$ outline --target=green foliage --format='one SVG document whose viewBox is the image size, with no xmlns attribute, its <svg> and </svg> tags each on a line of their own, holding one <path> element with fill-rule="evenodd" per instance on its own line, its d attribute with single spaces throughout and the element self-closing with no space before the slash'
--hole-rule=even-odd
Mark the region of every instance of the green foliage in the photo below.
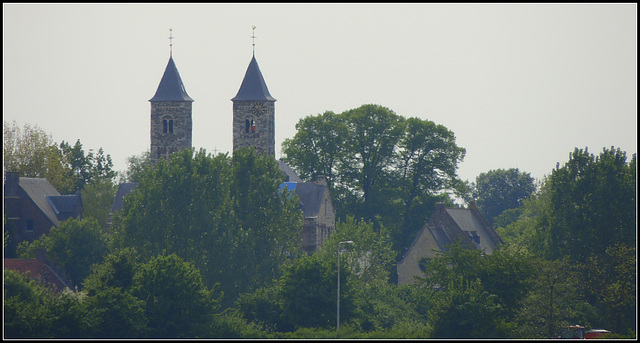
<svg viewBox="0 0 640 343">
<path fill-rule="evenodd" d="M 91 217 L 96 219 L 100 227 L 106 227 L 108 215 L 111 210 L 117 188 L 112 179 L 104 178 L 98 178 L 91 183 L 86 185 L 81 192 L 81 196 L 83 208 L 83 217 L 87 218 Z"/>
<path fill-rule="evenodd" d="M 295 197 L 290 198 L 277 191 L 284 178 L 272 156 L 258 155 L 252 149 L 239 149 L 234 152 L 233 158 L 220 154 L 214 157 L 201 150 L 195 154 L 190 149 L 172 154 L 168 160 L 162 159 L 154 167 L 143 170 L 137 188 L 124 198 L 124 207 L 120 216 L 114 216 L 113 247 L 134 247 L 145 260 L 156 255 L 174 253 L 197 267 L 210 287 L 218 282 L 225 295 L 223 305 L 227 307 L 233 303 L 239 294 L 253 289 L 279 276 L 279 269 L 289 254 L 296 256 L 302 222 L 302 215 L 298 208 L 299 200 Z"/>
<path fill-rule="evenodd" d="M 477 206 L 490 223 L 494 222 L 496 217 L 505 211 L 517 208 L 522 205 L 522 201 L 528 198 L 535 190 L 534 180 L 529 173 L 520 172 L 518 168 L 502 169 L 491 170 L 476 177 L 476 181 L 474 185 L 473 195 L 476 200 Z"/>
<path fill-rule="evenodd" d="M 636 237 L 636 158 L 635 153 L 630 163 L 626 163 L 626 154 L 618 149 L 604 149 L 599 156 L 590 155 L 587 150 L 575 149 L 567 163 L 562 167 L 556 166 L 549 179 L 551 195 L 549 212 L 545 215 L 542 227 L 548 235 L 548 244 L 547 257 L 556 258 L 567 255 L 574 261 L 585 261 L 591 254 L 604 255 L 607 248 L 617 243 L 625 243 L 634 241 Z"/>
<path fill-rule="evenodd" d="M 497 338 L 509 336 L 513 327 L 518 308 L 530 289 L 528 284 L 533 268 L 529 261 L 531 257 L 524 251 L 516 247 L 502 247 L 496 250 L 490 255 L 486 255 L 481 251 L 474 249 L 466 249 L 459 244 L 452 244 L 448 251 L 438 252 L 436 258 L 424 260 L 425 274 L 413 295 L 418 314 L 428 316 L 430 326 L 434 328 L 434 338 L 475 338 L 490 337 Z M 467 328 L 455 328 L 455 321 L 470 324 Z M 478 308 L 474 306 L 483 306 L 486 308 Z M 486 332 L 483 327 L 491 329 Z M 476 302 L 471 305 L 465 302 Z M 476 327 L 476 321 L 481 325 Z"/>
<path fill-rule="evenodd" d="M 499 338 L 504 335 L 497 317 L 501 310 L 497 297 L 484 289 L 479 279 L 469 281 L 462 277 L 449 281 L 435 299 L 433 306 L 429 312 L 429 323 L 433 328 L 431 338 Z"/>
<path fill-rule="evenodd" d="M 18 246 L 18 256 L 22 258 L 33 258 L 37 249 L 41 247 L 45 249 L 48 259 L 52 260 L 66 272 L 74 284 L 81 285 L 83 279 L 89 275 L 91 266 L 95 263 L 100 263 L 107 252 L 106 236 L 102 231 L 96 219 L 93 218 L 81 219 L 70 218 L 61 222 L 58 228 L 53 227 L 47 235 L 45 235 L 29 244 L 26 240 Z"/>
<path fill-rule="evenodd" d="M 140 266 L 139 271 L 134 275 L 131 293 L 139 299 L 144 301 L 144 312 L 148 320 L 148 337 L 153 338 L 201 338 L 209 336 L 208 327 L 211 321 L 213 312 L 217 306 L 217 299 L 213 298 L 213 291 L 206 287 L 199 272 L 193 264 L 184 261 L 175 254 L 166 256 L 162 255 L 152 258 L 146 263 Z"/>
<path fill-rule="evenodd" d="M 354 242 L 342 254 L 342 259 L 347 262 L 350 269 L 353 273 L 354 282 L 364 285 L 377 280 L 388 280 L 389 276 L 393 269 L 393 264 L 396 259 L 396 255 L 392 248 L 392 243 L 389 231 L 386 227 L 374 228 L 373 223 L 365 221 L 356 221 L 354 217 L 348 216 L 344 221 L 340 220 L 336 223 L 336 228 L 332 233 L 321 249 L 317 254 L 321 254 L 323 259 L 330 260 L 337 260 L 338 248 L 339 242 L 353 240 Z"/>
<path fill-rule="evenodd" d="M 145 304 L 143 301 L 134 296 L 129 292 L 117 287 L 108 287 L 101 289 L 86 299 L 86 306 L 90 309 L 95 322 L 91 326 L 89 330 L 90 334 L 89 337 L 94 338 L 112 339 L 117 338 L 145 338 L 147 330 L 147 319 L 144 312 Z"/>
<path fill-rule="evenodd" d="M 461 190 L 461 184 L 456 175 L 457 164 L 462 161 L 466 150 L 456 146 L 454 134 L 443 126 L 416 118 L 405 119 L 384 106 L 369 104 L 337 114 L 330 112 L 301 119 L 296 126 L 298 130 L 294 137 L 282 143 L 286 156 L 284 160 L 296 170 L 302 178 L 309 179 L 318 175 L 325 175 L 330 186 L 333 201 L 338 217 L 343 220 L 349 215 L 373 222 L 375 226 L 383 225 L 389 227 L 396 251 L 407 246 L 433 209 L 435 202 L 445 200 L 437 195 L 449 189 Z"/>
<path fill-rule="evenodd" d="M 309 327 L 325 328 L 336 327 L 337 277 L 337 261 L 323 260 L 315 256 L 301 257 L 295 260 L 293 264 L 287 268 L 280 281 L 280 295 L 282 300 L 283 316 L 296 327 Z M 350 272 L 348 268 L 341 268 L 340 307 L 341 321 L 346 322 L 354 314 L 353 293 L 350 278 Z"/>
<path fill-rule="evenodd" d="M 295 126 L 297 131 L 296 136 L 291 139 L 285 139 L 282 145 L 287 155 L 286 160 L 290 165 L 295 166 L 301 179 L 311 180 L 320 175 L 326 176 L 329 186 L 332 187 L 332 183 L 335 178 L 334 173 L 336 170 L 339 157 L 343 155 L 344 139 L 348 134 L 347 128 L 340 115 L 338 115 L 330 111 L 327 111 L 317 116 L 308 116 L 301 119 Z"/>
<path fill-rule="evenodd" d="M 94 264 L 91 268 L 91 273 L 83 282 L 83 289 L 91 296 L 95 295 L 104 290 L 112 288 L 117 288 L 123 290 L 130 290 L 133 283 L 133 278 L 137 271 L 140 264 L 140 258 L 135 249 L 127 248 L 112 252 L 106 256 L 103 262 L 99 264 Z"/>
<path fill-rule="evenodd" d="M 568 259 L 560 259 L 551 261 L 542 259 L 535 259 L 534 264 L 535 268 L 534 275 L 529 279 L 531 283 L 531 290 L 523 301 L 522 306 L 518 314 L 518 320 L 517 337 L 526 338 L 552 338 L 560 336 L 566 327 L 577 322 L 584 322 L 584 318 L 577 310 L 583 302 L 578 288 L 579 276 L 575 267 L 569 263 Z"/>
<path fill-rule="evenodd" d="M 507 245 L 515 245 L 526 248 L 529 252 L 535 255 L 540 255 L 545 253 L 548 240 L 545 233 L 542 229 L 542 221 L 543 215 L 549 211 L 549 203 L 551 195 L 548 182 L 543 182 L 539 190 L 528 198 L 523 201 L 523 205 L 519 208 L 505 211 L 502 215 L 497 218 L 495 223 L 496 231 Z M 506 218 L 514 213 L 518 213 L 517 218 Z M 508 223 L 503 226 L 503 223 Z"/>
<path fill-rule="evenodd" d="M 139 182 L 142 176 L 144 170 L 151 168 L 150 152 L 148 150 L 138 155 L 134 155 L 127 158 L 127 169 L 122 177 L 124 178 L 119 182 Z"/>
<path fill-rule="evenodd" d="M 72 194 L 83 189 L 85 185 L 100 178 L 112 180 L 116 177 L 116 172 L 112 170 L 113 164 L 110 155 L 105 155 L 101 147 L 95 155 L 91 150 L 86 156 L 79 139 L 73 147 L 63 141 L 59 146 L 52 142 L 51 135 L 47 133 L 36 125 L 25 124 L 22 131 L 14 120 L 11 124 L 4 121 L 3 153 L 4 163 L 4 171 L 12 171 L 17 172 L 19 176 L 24 177 L 46 178 L 60 194 Z"/>
<path fill-rule="evenodd" d="M 47 162 L 46 155 L 47 148 L 52 145 L 52 136 L 36 125 L 32 126 L 26 122 L 22 130 L 15 121 L 9 123 L 5 121 L 3 135 L 3 166 L 5 171 L 13 171 L 18 172 L 20 176 L 29 177 L 44 177 Z"/>
<path fill-rule="evenodd" d="M 4 279 L 3 306 L 4 310 L 3 319 L 3 332 L 5 338 L 19 338 L 23 339 L 32 338 L 53 338 L 52 328 L 53 316 L 51 303 L 53 302 L 53 296 L 51 292 L 42 285 L 31 279 L 27 276 L 12 270 L 4 270 Z"/>
</svg>

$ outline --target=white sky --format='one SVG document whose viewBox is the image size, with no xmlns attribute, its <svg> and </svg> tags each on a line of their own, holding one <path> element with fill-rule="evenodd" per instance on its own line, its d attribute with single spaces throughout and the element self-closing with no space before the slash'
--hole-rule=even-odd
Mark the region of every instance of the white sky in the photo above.
<svg viewBox="0 0 640 343">
<path fill-rule="evenodd" d="M 276 151 L 279 158 L 282 140 L 293 137 L 298 119 L 330 110 L 337 113 L 371 103 L 382 105 L 405 117 L 420 117 L 445 126 L 456 134 L 456 143 L 468 151 L 458 173 L 463 180 L 474 181 L 478 174 L 494 169 L 518 168 L 536 178 L 550 174 L 557 162 L 565 163 L 576 146 L 597 154 L 605 147 L 618 146 L 630 156 L 637 151 L 637 4 L 167 4 L 3 4 L 3 120 L 34 124 L 51 133 L 55 142 L 80 140 L 86 150 L 102 148 L 111 155 L 117 171 L 126 169 L 126 158 L 149 149 L 150 98 L 154 95 L 169 58 L 169 28 L 173 28 L 173 56 L 187 92 L 193 99 L 193 146 L 209 151 L 232 151 L 232 97 L 236 95 L 252 55 L 251 26 L 256 25 L 256 57 L 271 94 L 276 100 Z"/>
</svg>

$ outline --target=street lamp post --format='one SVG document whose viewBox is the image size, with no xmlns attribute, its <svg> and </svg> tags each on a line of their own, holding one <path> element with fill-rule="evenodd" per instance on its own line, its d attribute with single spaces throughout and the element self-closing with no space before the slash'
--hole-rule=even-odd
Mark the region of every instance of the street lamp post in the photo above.
<svg viewBox="0 0 640 343">
<path fill-rule="evenodd" d="M 338 267 L 337 286 L 337 331 L 339 330 L 340 320 L 340 244 L 353 244 L 353 241 L 349 240 L 350 241 L 343 241 L 339 242 L 338 247 Z"/>
</svg>

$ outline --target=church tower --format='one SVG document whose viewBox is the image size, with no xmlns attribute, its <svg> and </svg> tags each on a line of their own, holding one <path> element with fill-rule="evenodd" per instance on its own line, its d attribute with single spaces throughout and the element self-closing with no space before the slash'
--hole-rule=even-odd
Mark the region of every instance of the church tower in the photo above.
<svg viewBox="0 0 640 343">
<path fill-rule="evenodd" d="M 255 57 L 255 43 L 254 46 L 254 52 L 239 90 L 235 97 L 231 99 L 233 102 L 233 150 L 244 147 L 253 147 L 259 153 L 265 153 L 275 157 L 275 99 L 270 94 Z"/>
<path fill-rule="evenodd" d="M 154 164 L 158 162 L 160 158 L 167 158 L 171 153 L 192 147 L 192 104 L 193 100 L 187 93 L 172 57 L 172 46 L 169 60 L 163 76 L 154 96 L 149 100 L 151 104 L 150 133 L 151 146 L 150 151 L 151 163 Z"/>
</svg>

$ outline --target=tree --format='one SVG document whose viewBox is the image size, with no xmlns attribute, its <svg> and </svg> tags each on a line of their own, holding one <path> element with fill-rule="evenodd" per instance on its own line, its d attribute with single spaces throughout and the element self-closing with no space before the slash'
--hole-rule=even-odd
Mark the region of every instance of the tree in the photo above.
<svg viewBox="0 0 640 343">
<path fill-rule="evenodd" d="M 534 263 L 535 268 L 534 275 L 529 279 L 532 284 L 531 290 L 523 301 L 518 316 L 519 325 L 517 331 L 520 338 L 557 338 L 567 326 L 580 321 L 580 314 L 576 311 L 579 307 L 580 297 L 578 286 L 579 277 L 575 268 L 567 259 L 547 260 L 537 258 Z"/>
<path fill-rule="evenodd" d="M 72 170 L 76 184 L 73 192 L 83 190 L 85 186 L 94 182 L 100 179 L 106 179 L 113 181 L 118 173 L 112 170 L 113 164 L 110 155 L 105 156 L 102 148 L 99 148 L 97 156 L 91 149 L 86 155 L 83 149 L 82 143 L 78 139 L 73 147 L 63 140 L 59 147 L 64 157 L 64 161 L 68 167 Z"/>
<path fill-rule="evenodd" d="M 48 258 L 52 260 L 64 270 L 69 276 L 75 285 L 81 285 L 83 279 L 90 274 L 90 269 L 93 264 L 101 262 L 107 251 L 106 238 L 95 218 L 80 219 L 70 218 L 61 222 L 58 228 L 52 228 L 48 235 L 45 235 L 29 244 L 26 240 L 18 246 L 18 254 L 21 258 L 34 257 L 37 249 L 41 247 L 45 249 Z"/>
<path fill-rule="evenodd" d="M 325 175 L 329 186 L 331 188 L 337 169 L 338 158 L 344 154 L 344 139 L 348 134 L 347 128 L 341 116 L 331 111 L 327 111 L 317 116 L 308 116 L 301 119 L 296 125 L 297 132 L 295 137 L 285 139 L 282 145 L 287 155 L 287 161 L 291 164 L 297 167 L 300 177 L 307 180 L 315 179 L 318 175 Z"/>
<path fill-rule="evenodd" d="M 455 145 L 455 137 L 452 131 L 441 125 L 417 118 L 408 118 L 406 122 L 404 135 L 399 143 L 396 174 L 396 181 L 387 192 L 397 189 L 401 191 L 400 197 L 404 206 L 401 211 L 404 215 L 402 223 L 402 236 L 401 246 L 409 246 L 414 235 L 424 224 L 433 210 L 435 202 L 446 200 L 436 196 L 442 191 L 448 189 L 459 190 L 461 181 L 456 176 L 457 164 L 463 160 L 466 150 Z"/>
<path fill-rule="evenodd" d="M 17 172 L 20 177 L 27 177 L 46 178 L 52 185 L 56 189 L 63 194 L 73 193 L 75 180 L 73 176 L 72 170 L 65 165 L 62 153 L 53 142 L 51 137 L 52 136 L 36 125 L 32 126 L 26 122 L 22 130 L 15 121 L 10 123 L 4 122 L 3 151 L 3 165 L 4 171 L 12 171 Z"/>
<path fill-rule="evenodd" d="M 124 173 L 122 182 L 139 182 L 142 176 L 143 170 L 150 168 L 151 166 L 150 152 L 148 150 L 138 155 L 134 155 L 127 158 L 127 169 Z"/>
<path fill-rule="evenodd" d="M 324 260 L 313 255 L 308 257 L 301 257 L 295 260 L 291 266 L 287 267 L 280 281 L 280 296 L 282 300 L 283 316 L 296 327 L 311 327 L 326 328 L 335 327 L 336 323 L 337 279 L 337 261 Z M 347 322 L 355 311 L 353 300 L 353 289 L 351 285 L 349 268 L 341 268 L 340 307 L 341 321 Z"/>
<path fill-rule="evenodd" d="M 206 284 L 211 287 L 218 282 L 225 295 L 223 306 L 230 306 L 238 295 L 273 279 L 279 275 L 279 268 L 289 254 L 295 256 L 302 224 L 302 214 L 298 207 L 300 201 L 277 192 L 284 178 L 272 156 L 258 155 L 251 149 L 237 149 L 232 159 L 222 153 L 212 157 L 202 150 L 196 153 L 189 149 L 172 154 L 168 159 L 162 159 L 152 168 L 143 168 L 138 186 L 124 200 L 124 206 L 120 215 L 114 216 L 113 248 L 133 247 L 140 253 L 143 260 L 165 253 L 173 253 L 196 266 L 203 275 Z"/>
<path fill-rule="evenodd" d="M 91 150 L 86 156 L 79 139 L 73 147 L 63 140 L 60 145 L 53 143 L 50 135 L 36 125 L 25 124 L 21 131 L 14 120 L 11 124 L 4 122 L 4 144 L 3 149 L 4 171 L 14 171 L 23 177 L 45 178 L 62 194 L 72 194 L 83 189 L 85 185 L 90 183 L 97 179 L 104 178 L 112 180 L 116 177 L 116 172 L 112 170 L 113 166 L 110 155 L 105 155 L 101 147 L 95 156 Z"/>
<path fill-rule="evenodd" d="M 484 289 L 479 279 L 473 280 L 465 280 L 462 276 L 451 281 L 435 299 L 433 307 L 429 312 L 429 322 L 433 330 L 430 338 L 501 338 L 504 334 L 500 329 L 497 315 L 501 311 L 501 307 L 498 303 L 496 295 L 491 294 Z"/>
<path fill-rule="evenodd" d="M 47 148 L 53 144 L 51 136 L 42 129 L 36 125 L 32 127 L 29 123 L 25 123 L 22 131 L 15 121 L 9 123 L 5 121 L 3 135 L 3 163 L 4 171 L 14 171 L 25 177 L 43 177 L 46 167 L 46 161 L 45 157 Z"/>
<path fill-rule="evenodd" d="M 143 301 L 134 296 L 129 292 L 116 287 L 110 287 L 102 289 L 86 299 L 86 305 L 92 312 L 94 322 L 90 329 L 89 337 L 94 338 L 110 339 L 125 338 L 145 338 L 147 331 L 147 319 L 144 312 L 145 304 Z"/>
<path fill-rule="evenodd" d="M 584 150 L 575 149 L 567 163 L 563 167 L 557 166 L 548 180 L 551 194 L 549 210 L 543 218 L 542 227 L 548 238 L 548 256 L 554 259 L 568 254 L 573 261 L 586 261 L 591 254 L 604 255 L 607 248 L 617 243 L 626 243 L 636 241 L 636 154 L 628 164 L 625 152 L 613 148 L 604 150 L 597 157 Z"/>
<path fill-rule="evenodd" d="M 423 224 L 437 201 L 446 201 L 445 191 L 451 189 L 458 191 L 462 186 L 456 175 L 457 164 L 463 160 L 465 150 L 456 146 L 454 134 L 442 126 L 429 121 L 413 118 L 405 119 L 387 108 L 377 105 L 369 104 L 337 114 L 329 112 L 316 116 L 304 117 L 297 125 L 298 131 L 294 137 L 283 142 L 285 161 L 304 178 L 326 174 L 338 218 L 344 219 L 349 215 L 373 222 L 376 228 L 382 225 L 390 228 L 394 242 L 394 248 L 398 250 L 410 244 L 414 235 Z"/>
<path fill-rule="evenodd" d="M 376 212 L 384 203 L 376 201 L 374 194 L 381 196 L 384 194 L 376 192 L 378 184 L 388 175 L 390 167 L 394 160 L 394 152 L 403 132 L 404 119 L 388 109 L 377 105 L 364 105 L 358 108 L 346 111 L 343 115 L 349 134 L 345 139 L 345 153 L 340 157 L 341 175 L 341 181 L 349 180 L 349 186 L 355 186 L 359 195 L 359 204 L 354 204 L 357 216 L 372 221 Z"/>
<path fill-rule="evenodd" d="M 424 275 L 417 287 L 424 293 L 422 303 L 425 308 L 442 306 L 450 311 L 454 311 L 449 306 L 457 307 L 473 306 L 461 302 L 473 299 L 482 299 L 490 311 L 484 314 L 492 317 L 482 319 L 490 321 L 485 324 L 493 328 L 494 332 L 469 332 L 469 336 L 455 336 L 459 337 L 503 337 L 508 336 L 512 329 L 521 303 L 530 290 L 529 279 L 534 270 L 530 262 L 531 256 L 518 247 L 501 246 L 488 256 L 478 249 L 468 249 L 458 243 L 447 246 L 448 250 L 437 253 L 436 258 L 426 259 L 422 262 L 424 267 Z M 440 316 L 426 310 L 431 319 L 430 323 L 438 330 L 434 317 Z M 468 321 L 462 312 L 457 313 L 453 318 L 463 321 Z M 450 296 L 444 303 L 440 303 L 441 291 Z M 446 337 L 446 330 L 440 332 L 437 337 Z M 467 316 L 473 316 L 471 311 Z"/>
<path fill-rule="evenodd" d="M 210 335 L 209 329 L 213 313 L 217 306 L 217 300 L 212 295 L 213 291 L 206 287 L 199 272 L 194 265 L 181 259 L 175 254 L 163 255 L 152 258 L 146 263 L 140 266 L 139 270 L 134 276 L 131 294 L 144 301 L 144 311 L 148 321 L 148 337 L 153 338 L 204 338 Z"/>
<path fill-rule="evenodd" d="M 393 270 L 393 264 L 396 259 L 396 254 L 392 249 L 392 243 L 389 230 L 384 227 L 376 230 L 371 222 L 363 221 L 356 221 L 353 216 L 348 216 L 345 221 L 339 220 L 336 224 L 336 228 L 329 238 L 323 245 L 322 249 L 317 254 L 326 260 L 337 260 L 338 248 L 338 242 L 352 240 L 355 242 L 346 251 L 342 253 L 341 259 L 347 262 L 352 274 L 353 282 L 360 287 L 364 287 L 367 283 L 371 283 L 379 280 L 388 283 L 390 274 Z"/>
<path fill-rule="evenodd" d="M 4 337 L 9 338 L 53 338 L 52 329 L 53 316 L 52 309 L 53 295 L 50 290 L 39 284 L 27 276 L 12 270 L 4 270 L 3 315 L 3 329 Z"/>
<path fill-rule="evenodd" d="M 523 201 L 533 194 L 535 190 L 534 180 L 529 173 L 520 172 L 518 168 L 502 169 L 491 170 L 476 177 L 473 194 L 479 209 L 491 223 L 502 213 L 507 210 L 516 208 L 521 206 Z"/>
<path fill-rule="evenodd" d="M 108 215 L 111 210 L 117 188 L 112 179 L 106 178 L 97 178 L 91 183 L 86 185 L 81 192 L 81 196 L 83 208 L 83 217 L 86 218 L 92 217 L 96 219 L 100 227 L 106 227 Z"/>
</svg>

